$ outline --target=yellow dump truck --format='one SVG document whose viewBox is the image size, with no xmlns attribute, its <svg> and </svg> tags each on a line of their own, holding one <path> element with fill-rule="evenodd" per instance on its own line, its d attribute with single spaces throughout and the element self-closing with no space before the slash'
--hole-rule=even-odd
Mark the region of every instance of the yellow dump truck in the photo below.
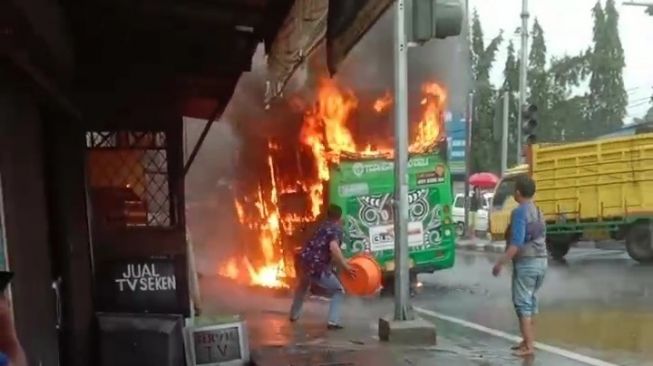
<svg viewBox="0 0 653 366">
<path fill-rule="evenodd" d="M 641 262 L 653 262 L 653 133 L 575 143 L 533 145 L 528 154 L 528 164 L 509 169 L 496 187 L 490 217 L 490 230 L 493 238 L 502 238 L 510 217 L 510 213 L 516 204 L 512 198 L 515 179 L 519 174 L 529 174 L 537 183 L 536 203 L 545 214 L 547 225 L 547 246 L 551 255 L 559 259 L 566 255 L 571 245 L 582 238 L 593 240 L 609 237 L 619 240 L 625 239 L 627 253 L 634 259 Z"/>
</svg>

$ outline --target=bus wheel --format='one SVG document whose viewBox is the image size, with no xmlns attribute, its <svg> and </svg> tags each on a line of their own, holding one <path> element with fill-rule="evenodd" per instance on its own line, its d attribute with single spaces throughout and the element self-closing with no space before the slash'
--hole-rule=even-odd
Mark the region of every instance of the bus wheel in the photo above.
<svg viewBox="0 0 653 366">
<path fill-rule="evenodd" d="M 639 222 L 632 225 L 629 229 L 626 235 L 626 248 L 628 253 L 631 258 L 641 263 L 653 263 L 653 245 L 651 229 L 652 228 L 652 224 L 648 222 Z"/>
<path fill-rule="evenodd" d="M 549 253 L 553 259 L 558 260 L 563 260 L 567 254 L 573 241 L 567 236 L 560 236 L 547 236 L 546 242 L 546 246 Z"/>
<path fill-rule="evenodd" d="M 383 281 L 382 288 L 380 293 L 381 297 L 385 297 L 394 296 L 394 275 L 390 276 L 384 276 Z M 417 294 L 417 283 L 418 285 L 417 273 L 411 271 L 409 274 L 409 293 L 412 298 Z"/>
</svg>

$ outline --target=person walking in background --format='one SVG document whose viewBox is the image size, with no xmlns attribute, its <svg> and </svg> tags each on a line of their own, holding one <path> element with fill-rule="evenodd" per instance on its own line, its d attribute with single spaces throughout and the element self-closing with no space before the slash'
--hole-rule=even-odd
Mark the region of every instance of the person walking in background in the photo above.
<svg viewBox="0 0 653 366">
<path fill-rule="evenodd" d="M 525 357 L 534 354 L 535 327 L 533 318 L 538 312 L 538 304 L 536 294 L 543 282 L 547 268 L 546 229 L 544 218 L 538 207 L 534 204 L 533 199 L 536 189 L 535 182 L 529 177 L 525 175 L 517 177 L 514 194 L 514 198 L 519 205 L 512 211 L 507 241 L 508 247 L 505 253 L 492 269 L 493 276 L 499 276 L 504 265 L 511 261 L 513 262 L 512 286 L 512 298 L 514 307 L 519 320 L 522 342 L 512 348 L 517 356 Z"/>
<path fill-rule="evenodd" d="M 472 238 L 476 238 L 477 220 L 477 214 L 481 206 L 481 193 L 479 188 L 475 187 L 472 194 L 470 201 L 469 218 L 469 233 Z"/>
<path fill-rule="evenodd" d="M 27 363 L 25 355 L 17 336 L 14 324 L 10 305 L 8 300 L 4 294 L 0 294 L 0 365 L 17 366 L 27 366 Z"/>
<path fill-rule="evenodd" d="M 295 260 L 295 266 L 298 280 L 290 313 L 290 321 L 294 322 L 299 319 L 305 298 L 312 284 L 318 286 L 331 297 L 327 325 L 327 329 L 342 329 L 340 322 L 340 310 L 345 294 L 344 289 L 338 278 L 333 271 L 333 262 L 351 276 L 355 274 L 344 257 L 340 248 L 343 236 L 341 220 L 342 210 L 339 206 L 331 205 L 328 209 L 326 216 L 298 254 Z"/>
</svg>

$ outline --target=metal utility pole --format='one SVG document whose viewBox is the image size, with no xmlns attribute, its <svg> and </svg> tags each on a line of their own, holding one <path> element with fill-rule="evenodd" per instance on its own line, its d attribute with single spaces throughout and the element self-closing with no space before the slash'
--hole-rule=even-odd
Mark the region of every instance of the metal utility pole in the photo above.
<svg viewBox="0 0 653 366">
<path fill-rule="evenodd" d="M 409 303 L 409 287 L 408 248 L 407 226 L 408 222 L 408 128 L 407 103 L 407 42 L 405 24 L 405 0 L 397 0 L 396 5 L 394 55 L 395 91 L 395 147 L 394 162 L 395 166 L 394 219 L 395 263 L 394 282 L 395 280 L 394 303 L 395 307 L 394 319 L 398 321 L 412 320 L 413 316 Z"/>
<path fill-rule="evenodd" d="M 469 230 L 469 217 L 470 201 L 469 196 L 470 190 L 469 181 L 471 169 L 471 152 L 472 130 L 473 93 L 474 88 L 473 84 L 474 82 L 472 74 L 471 56 L 469 32 L 470 24 L 469 0 L 465 0 L 465 17 L 464 38 L 466 46 L 466 52 L 469 68 L 468 73 L 469 77 L 468 86 L 469 88 L 466 101 L 467 103 L 466 120 L 465 157 L 465 171 L 464 194 L 464 235 L 467 239 L 471 236 Z"/>
<path fill-rule="evenodd" d="M 522 21 L 521 30 L 521 59 L 519 85 L 519 108 L 517 130 L 517 162 L 522 163 L 522 149 L 523 145 L 522 136 L 522 131 L 521 131 L 523 122 L 521 110 L 526 103 L 527 75 L 528 57 L 528 21 L 529 17 L 528 6 L 528 0 L 522 0 L 522 10 L 521 17 Z"/>
<path fill-rule="evenodd" d="M 509 92 L 505 91 L 503 95 L 503 107 L 502 122 L 501 145 L 501 174 L 504 175 L 507 169 L 508 145 L 508 136 L 509 114 Z"/>
<path fill-rule="evenodd" d="M 468 101 L 466 121 L 466 131 L 465 154 L 465 180 L 464 217 L 465 237 L 470 238 L 473 236 L 469 226 L 470 198 L 470 187 L 469 180 L 471 175 L 472 161 L 472 143 L 473 115 L 474 95 L 471 91 L 468 96 Z"/>
</svg>

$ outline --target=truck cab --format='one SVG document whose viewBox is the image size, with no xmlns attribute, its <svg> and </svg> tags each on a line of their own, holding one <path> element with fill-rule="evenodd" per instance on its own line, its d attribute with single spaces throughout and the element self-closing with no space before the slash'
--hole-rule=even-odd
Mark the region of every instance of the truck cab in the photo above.
<svg viewBox="0 0 653 366">
<path fill-rule="evenodd" d="M 510 216 L 513 209 L 517 207 L 517 203 L 513 200 L 513 195 L 515 187 L 515 180 L 518 175 L 529 173 L 528 164 L 523 164 L 507 170 L 495 188 L 494 194 L 490 210 L 489 218 L 490 233 L 493 240 L 504 240 L 505 231 L 510 221 Z"/>
</svg>

